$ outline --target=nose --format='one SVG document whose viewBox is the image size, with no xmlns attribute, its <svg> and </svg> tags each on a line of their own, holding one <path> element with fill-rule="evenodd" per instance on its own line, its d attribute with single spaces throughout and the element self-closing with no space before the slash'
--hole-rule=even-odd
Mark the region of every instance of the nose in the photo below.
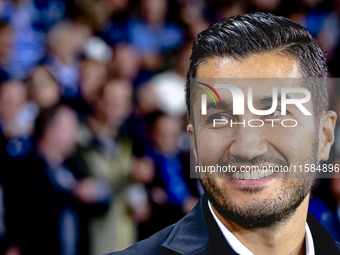
<svg viewBox="0 0 340 255">
<path fill-rule="evenodd" d="M 237 128 L 236 134 L 230 148 L 230 154 L 235 157 L 243 158 L 244 159 L 249 160 L 253 158 L 264 154 L 268 152 L 268 145 L 261 135 L 262 132 L 261 127 L 251 127 L 246 124 L 246 125 Z"/>
</svg>

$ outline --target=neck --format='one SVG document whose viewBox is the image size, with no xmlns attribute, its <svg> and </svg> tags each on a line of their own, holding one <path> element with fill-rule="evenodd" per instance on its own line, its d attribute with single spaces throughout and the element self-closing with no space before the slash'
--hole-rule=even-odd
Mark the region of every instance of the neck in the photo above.
<svg viewBox="0 0 340 255">
<path fill-rule="evenodd" d="M 302 255 L 304 250 L 305 241 L 305 226 L 307 215 L 309 196 L 309 194 L 297 209 L 293 216 L 288 220 L 278 226 L 274 227 L 251 229 L 246 229 L 222 217 L 211 204 L 214 212 L 219 219 L 230 232 L 254 254 L 271 255 L 269 254 L 284 255 Z"/>
</svg>

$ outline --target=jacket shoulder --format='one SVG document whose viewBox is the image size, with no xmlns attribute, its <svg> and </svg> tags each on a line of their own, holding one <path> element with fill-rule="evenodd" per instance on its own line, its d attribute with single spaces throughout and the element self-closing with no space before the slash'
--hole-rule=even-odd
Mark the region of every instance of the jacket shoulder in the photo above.
<svg viewBox="0 0 340 255">
<path fill-rule="evenodd" d="M 170 251 L 166 248 L 162 247 L 162 245 L 166 240 L 170 234 L 175 225 L 176 224 L 174 224 L 156 233 L 150 237 L 144 240 L 140 241 L 128 248 L 124 250 L 107 254 L 105 255 L 136 255 L 134 254 L 143 255 L 163 255 L 170 254 L 166 251 Z"/>
</svg>

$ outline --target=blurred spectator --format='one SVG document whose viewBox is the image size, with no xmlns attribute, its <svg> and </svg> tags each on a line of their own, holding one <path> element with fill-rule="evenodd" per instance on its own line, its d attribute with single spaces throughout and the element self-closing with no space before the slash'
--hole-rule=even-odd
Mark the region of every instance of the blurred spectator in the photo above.
<svg viewBox="0 0 340 255">
<path fill-rule="evenodd" d="M 3 3 L 3 8 L 0 14 L 0 18 L 9 22 L 13 29 L 13 42 L 9 65 L 9 72 L 13 78 L 19 79 L 26 78 L 32 69 L 43 57 L 45 53 L 44 40 L 44 32 L 56 22 L 63 18 L 65 10 L 63 2 L 59 0 L 47 1 L 19 0 L 16 1 L 6 0 Z"/>
<path fill-rule="evenodd" d="M 158 95 L 156 92 L 154 87 L 149 84 L 143 84 L 136 89 L 135 94 L 135 106 L 132 114 L 126 123 L 128 133 L 131 138 L 133 142 L 133 154 L 138 157 L 141 157 L 146 149 L 149 145 L 151 139 L 148 139 L 149 133 L 149 128 L 145 120 L 148 116 L 154 112 L 159 110 L 160 100 Z"/>
<path fill-rule="evenodd" d="M 104 24 L 99 32 L 100 36 L 104 38 L 104 39 L 111 47 L 115 47 L 119 43 L 125 43 L 129 42 L 129 37 L 128 30 L 130 16 L 129 13 L 129 4 L 130 0 L 118 0 L 114 1 L 110 0 L 100 0 L 99 3 L 101 7 L 101 13 L 102 19 Z"/>
<path fill-rule="evenodd" d="M 199 23 L 205 20 L 204 13 L 207 7 L 205 1 L 201 0 L 181 0 L 177 2 L 179 2 L 180 6 L 179 10 L 177 10 L 180 14 L 179 19 L 180 17 L 181 22 L 187 25 L 192 25 L 195 23 Z"/>
<path fill-rule="evenodd" d="M 161 61 L 162 53 L 171 51 L 180 45 L 183 39 L 183 32 L 179 27 L 166 21 L 167 9 L 168 9 L 166 0 L 141 0 L 140 5 L 140 9 L 141 11 L 139 19 L 131 19 L 129 26 L 129 31 L 131 42 L 137 49 L 141 55 L 142 59 L 142 65 L 148 70 L 156 70 L 160 68 L 162 63 Z"/>
<path fill-rule="evenodd" d="M 0 85 L 0 134 L 2 142 L 1 141 L 0 149 L 4 154 L 0 156 L 2 158 L 9 156 L 15 158 L 19 158 L 25 156 L 31 150 L 31 134 L 34 127 L 34 122 L 39 110 L 35 104 L 27 101 L 27 90 L 25 85 L 19 81 L 9 80 Z"/>
<path fill-rule="evenodd" d="M 72 23 L 63 21 L 52 28 L 48 35 L 48 43 L 50 51 L 47 57 L 45 64 L 48 70 L 57 82 L 60 87 L 60 92 L 63 97 L 68 98 L 75 98 L 80 96 L 79 87 L 79 57 L 87 40 L 91 34 L 91 32 L 87 26 L 79 26 Z"/>
<path fill-rule="evenodd" d="M 93 112 L 93 105 L 98 98 L 99 97 L 100 89 L 103 85 L 104 81 L 106 81 L 109 75 L 108 70 L 108 63 L 111 59 L 112 53 L 111 49 L 101 38 L 97 37 L 91 37 L 86 43 L 82 54 L 82 58 L 79 64 L 79 69 L 78 86 L 77 88 L 78 92 L 76 97 L 70 98 L 63 98 L 63 100 L 69 104 L 72 108 L 76 110 L 80 119 L 80 120 L 84 120 L 89 115 Z"/>
<path fill-rule="evenodd" d="M 190 189 L 184 178 L 183 168 L 180 161 L 178 146 L 181 124 L 180 119 L 175 117 L 170 117 L 160 112 L 156 112 L 148 116 L 148 122 L 151 127 L 151 133 L 152 145 L 145 151 L 144 156 L 150 157 L 153 161 L 156 172 L 153 182 L 147 185 L 149 193 L 150 201 L 152 205 L 152 216 L 148 222 L 140 225 L 140 238 L 142 239 L 147 237 L 156 231 L 158 231 L 164 227 L 172 224 L 179 220 L 185 214 L 191 210 L 198 200 L 191 195 Z"/>
<path fill-rule="evenodd" d="M 81 63 L 80 73 L 81 81 L 81 94 L 83 99 L 88 103 L 92 103 L 98 98 L 99 94 L 100 88 L 107 79 L 108 77 L 108 68 L 107 64 L 111 61 L 112 52 L 110 47 L 108 47 L 104 41 L 98 37 L 93 37 L 88 40 L 85 46 L 84 53 L 84 59 Z"/>
<path fill-rule="evenodd" d="M 129 115 L 131 110 L 132 96 L 132 84 L 127 80 L 114 79 L 107 81 L 102 90 L 100 96 L 95 103 L 95 111 L 93 115 L 88 118 L 87 126 L 82 125 L 80 144 L 78 152 L 78 157 L 85 163 L 89 176 L 98 179 L 103 179 L 110 182 L 115 192 L 115 196 L 109 209 L 106 214 L 92 221 L 90 230 L 92 235 L 92 241 L 93 245 L 92 254 L 102 254 L 110 251 L 123 249 L 134 243 L 137 239 L 136 227 L 133 218 L 134 214 L 133 209 L 138 213 L 135 216 L 144 218 L 147 208 L 143 198 L 143 186 L 130 186 L 131 182 L 131 175 L 129 175 L 129 170 L 132 165 L 132 142 L 126 135 L 122 126 Z M 133 166 L 137 167 L 141 167 L 144 162 L 141 161 Z M 137 204 L 135 198 L 136 194 L 139 199 Z"/>
<path fill-rule="evenodd" d="M 90 215 L 104 211 L 111 194 L 110 186 L 100 183 L 88 178 L 83 178 L 82 172 L 77 169 L 68 167 L 65 161 L 74 151 L 76 142 L 77 118 L 75 112 L 66 106 L 56 105 L 48 109 L 42 111 L 36 121 L 35 132 L 36 145 L 33 151 L 21 161 L 16 163 L 16 167 L 12 174 L 12 186 L 7 188 L 14 201 L 7 207 L 9 212 L 9 224 L 14 232 L 11 242 L 21 249 L 22 254 L 67 254 L 87 254 L 88 249 L 87 224 Z M 15 176 L 21 176 L 20 180 Z"/>
<path fill-rule="evenodd" d="M 29 98 L 41 109 L 46 109 L 56 104 L 60 99 L 59 87 L 56 81 L 45 66 L 41 65 L 36 68 L 33 72 L 28 83 L 28 90 Z"/>
<path fill-rule="evenodd" d="M 27 93 L 26 88 L 22 82 L 9 80 L 5 82 L 0 85 L 0 130 L 3 135 L 8 138 L 18 136 L 24 136 L 30 133 L 31 129 L 33 125 L 32 120 L 28 121 L 25 118 L 25 114 L 23 110 L 25 104 L 27 99 Z"/>
<path fill-rule="evenodd" d="M 209 23 L 205 14 L 208 12 L 207 7 L 204 0 L 185 0 L 184 1 L 180 1 L 181 7 L 178 11 L 179 16 L 179 20 L 183 27 L 186 28 L 186 39 L 189 41 L 194 41 L 199 33 L 208 27 Z M 212 14 L 215 12 L 211 10 Z M 214 17 L 211 19 L 213 20 L 216 18 Z"/>
<path fill-rule="evenodd" d="M 189 67 L 189 61 L 191 54 L 191 46 L 185 44 L 178 50 L 175 63 L 175 68 L 162 73 L 156 75 L 148 82 L 155 92 L 157 96 L 158 100 L 158 108 L 169 115 L 180 117 L 186 114 L 187 108 L 186 110 L 184 91 L 185 76 Z"/>
<path fill-rule="evenodd" d="M 119 132 L 119 129 L 124 122 L 130 114 L 132 109 L 132 85 L 129 80 L 117 79 L 111 79 L 113 80 L 108 80 L 102 88 L 99 96 L 95 103 L 95 111 L 94 115 L 89 117 L 89 124 L 92 130 L 96 131 L 98 138 L 103 137 L 102 142 L 106 143 L 106 138 L 111 137 L 117 136 Z"/>
<path fill-rule="evenodd" d="M 133 46 L 133 45 L 125 43 L 120 43 L 115 46 L 114 51 L 114 55 L 112 61 L 110 65 L 110 73 L 115 77 L 122 79 L 128 79 L 134 81 L 139 71 L 140 67 L 140 59 L 139 55 L 137 51 Z"/>
</svg>

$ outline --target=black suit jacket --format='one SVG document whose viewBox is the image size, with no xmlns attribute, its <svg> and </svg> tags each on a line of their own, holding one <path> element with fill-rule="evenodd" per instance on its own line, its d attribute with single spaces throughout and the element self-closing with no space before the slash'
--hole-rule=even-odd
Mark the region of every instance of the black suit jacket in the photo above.
<svg viewBox="0 0 340 255">
<path fill-rule="evenodd" d="M 208 207 L 207 196 L 202 196 L 194 209 L 177 223 L 164 229 L 147 239 L 137 243 L 124 251 L 116 252 L 107 255 L 176 255 L 180 254 L 201 255 L 205 255 L 210 254 L 217 255 L 221 254 L 226 255 L 237 255 L 237 253 L 233 250 L 225 239 L 222 233 L 212 215 Z M 313 237 L 315 252 L 316 255 L 323 255 L 340 254 L 340 249 L 338 245 L 318 221 L 309 213 L 307 219 L 307 221 Z"/>
</svg>

